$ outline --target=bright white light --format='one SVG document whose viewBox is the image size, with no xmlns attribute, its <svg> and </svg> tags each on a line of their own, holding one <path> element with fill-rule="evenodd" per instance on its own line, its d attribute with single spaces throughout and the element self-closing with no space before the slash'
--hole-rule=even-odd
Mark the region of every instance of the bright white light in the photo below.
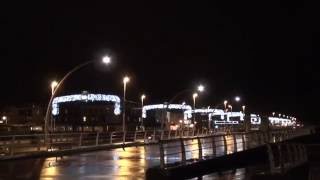
<svg viewBox="0 0 320 180">
<path fill-rule="evenodd" d="M 198 96 L 197 92 L 196 94 L 195 92 L 193 95 L 193 98 L 197 98 Z"/>
<path fill-rule="evenodd" d="M 239 102 L 240 101 L 240 97 L 238 96 L 236 96 L 235 99 L 236 102 Z"/>
<path fill-rule="evenodd" d="M 262 124 L 261 123 L 261 117 L 258 116 L 260 115 L 252 114 L 250 116 L 251 120 L 250 118 L 251 122 L 251 124 L 256 125 Z"/>
<path fill-rule="evenodd" d="M 102 61 L 104 64 L 108 64 L 111 63 L 111 58 L 108 56 L 104 56 L 102 60 Z"/>
<path fill-rule="evenodd" d="M 147 97 L 144 95 L 145 94 L 141 95 L 141 100 L 143 100 Z"/>
<path fill-rule="evenodd" d="M 7 117 L 6 116 L 2 116 L 2 120 L 5 120 L 3 121 L 7 120 Z"/>
<path fill-rule="evenodd" d="M 58 115 L 59 113 L 59 104 L 62 103 L 70 102 L 81 101 L 87 102 L 89 101 L 93 102 L 98 101 L 113 102 L 114 104 L 114 113 L 115 115 L 119 115 L 121 113 L 120 108 L 120 98 L 117 96 L 113 95 L 95 94 L 76 94 L 74 95 L 62 96 L 54 98 L 52 104 L 52 115 Z"/>
<path fill-rule="evenodd" d="M 224 102 L 225 107 L 227 105 L 228 101 L 226 99 Z"/>
<path fill-rule="evenodd" d="M 199 85 L 198 87 L 198 91 L 201 92 L 205 91 L 204 90 L 204 86 L 203 85 Z"/>
<path fill-rule="evenodd" d="M 228 107 L 232 109 L 232 105 L 228 105 Z"/>
<path fill-rule="evenodd" d="M 58 82 L 56 81 L 52 81 L 51 84 L 51 88 L 54 89 L 58 84 Z"/>
<path fill-rule="evenodd" d="M 87 120 L 86 116 L 83 116 L 83 122 L 86 122 L 86 118 Z"/>
<path fill-rule="evenodd" d="M 129 82 L 130 80 L 131 79 L 127 76 L 126 75 L 123 79 L 123 83 L 125 84 Z"/>
</svg>

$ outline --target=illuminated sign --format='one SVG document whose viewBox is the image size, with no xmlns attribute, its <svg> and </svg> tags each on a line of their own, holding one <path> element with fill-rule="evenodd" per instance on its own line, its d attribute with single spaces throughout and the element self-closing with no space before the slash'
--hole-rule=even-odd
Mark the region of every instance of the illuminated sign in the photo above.
<svg viewBox="0 0 320 180">
<path fill-rule="evenodd" d="M 79 101 L 88 102 L 94 102 L 98 101 L 109 102 L 113 102 L 114 104 L 114 113 L 115 115 L 119 115 L 121 113 L 120 106 L 120 98 L 117 96 L 113 95 L 95 94 L 76 94 L 74 95 L 62 96 L 54 98 L 52 104 L 52 115 L 59 115 L 59 104 L 62 103 Z"/>
</svg>

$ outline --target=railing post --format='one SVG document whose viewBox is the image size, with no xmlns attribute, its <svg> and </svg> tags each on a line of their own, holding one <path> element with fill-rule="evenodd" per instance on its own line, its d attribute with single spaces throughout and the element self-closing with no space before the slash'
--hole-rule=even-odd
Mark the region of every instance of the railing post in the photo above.
<svg viewBox="0 0 320 180">
<path fill-rule="evenodd" d="M 100 145 L 99 144 L 99 132 L 97 132 L 96 137 L 96 146 Z"/>
<path fill-rule="evenodd" d="M 197 136 L 199 136 L 200 130 L 199 128 L 197 131 Z"/>
<path fill-rule="evenodd" d="M 144 142 L 146 142 L 147 131 L 144 131 Z"/>
<path fill-rule="evenodd" d="M 217 154 L 216 153 L 216 149 L 215 136 L 212 136 L 212 149 L 213 147 L 212 151 L 215 158 Z"/>
<path fill-rule="evenodd" d="M 156 130 L 154 128 L 153 137 L 153 141 L 157 140 L 155 139 L 156 137 Z"/>
<path fill-rule="evenodd" d="M 193 138 L 195 135 L 195 129 L 193 127 L 192 134 Z"/>
<path fill-rule="evenodd" d="M 12 136 L 12 140 L 10 141 L 12 141 L 10 147 L 10 154 L 11 156 L 14 155 L 14 150 L 15 140 L 15 136 Z"/>
<path fill-rule="evenodd" d="M 282 146 L 281 148 L 282 144 L 280 144 L 282 143 L 278 144 L 279 157 L 279 161 L 281 173 L 285 172 L 284 171 L 284 160 L 282 150 Z"/>
<path fill-rule="evenodd" d="M 245 134 L 242 134 L 242 139 L 243 151 L 246 150 L 246 145 L 245 138 Z"/>
<path fill-rule="evenodd" d="M 274 158 L 273 151 L 270 145 L 271 144 L 267 144 L 267 148 L 269 160 L 269 162 L 271 174 L 274 174 L 275 172 L 276 167 L 275 169 L 275 163 Z"/>
<path fill-rule="evenodd" d="M 161 133 L 160 140 L 163 140 L 164 130 L 162 130 Z"/>
<path fill-rule="evenodd" d="M 202 159 L 203 155 L 202 150 L 202 146 L 200 137 L 197 137 L 198 144 L 199 154 L 199 159 Z"/>
<path fill-rule="evenodd" d="M 110 144 L 114 143 L 113 142 L 113 136 L 114 132 L 111 132 L 110 135 Z"/>
<path fill-rule="evenodd" d="M 137 131 L 135 131 L 134 138 L 134 142 L 136 142 L 137 135 Z"/>
<path fill-rule="evenodd" d="M 175 130 L 175 139 L 176 139 L 178 134 L 178 130 Z"/>
<path fill-rule="evenodd" d="M 180 147 L 181 151 L 182 163 L 185 163 L 186 161 L 186 154 L 185 150 L 184 141 L 181 137 L 180 139 Z"/>
<path fill-rule="evenodd" d="M 224 154 L 227 154 L 227 142 L 226 135 L 223 135 L 224 145 Z"/>
<path fill-rule="evenodd" d="M 293 163 L 294 163 L 293 158 L 293 156 L 290 144 L 287 144 L 286 146 L 288 158 L 290 164 Z"/>
<path fill-rule="evenodd" d="M 171 139 L 171 130 L 169 130 L 168 135 L 168 139 Z"/>
<path fill-rule="evenodd" d="M 79 146 L 82 146 L 82 133 L 80 133 L 79 142 Z"/>
<path fill-rule="evenodd" d="M 160 168 L 164 168 L 165 166 L 165 162 L 164 160 L 165 156 L 164 158 L 165 154 L 164 156 L 164 150 L 163 143 L 160 139 L 159 143 L 160 149 Z"/>
<path fill-rule="evenodd" d="M 233 135 L 234 145 L 234 152 L 237 152 L 237 148 L 238 150 L 237 145 L 237 141 L 236 134 Z"/>
<path fill-rule="evenodd" d="M 126 131 L 123 131 L 123 144 L 125 144 L 126 140 Z"/>
</svg>

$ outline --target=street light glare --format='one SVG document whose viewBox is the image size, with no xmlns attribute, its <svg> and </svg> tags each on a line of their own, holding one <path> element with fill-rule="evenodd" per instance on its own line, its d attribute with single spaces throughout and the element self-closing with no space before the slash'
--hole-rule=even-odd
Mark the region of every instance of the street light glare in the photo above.
<svg viewBox="0 0 320 180">
<path fill-rule="evenodd" d="M 104 56 L 102 60 L 102 61 L 104 64 L 108 64 L 111 63 L 111 58 L 108 56 Z"/>
<path fill-rule="evenodd" d="M 224 104 L 225 106 L 228 102 L 226 99 L 224 102 Z"/>
<path fill-rule="evenodd" d="M 131 79 L 127 76 L 126 75 L 123 79 L 123 83 L 125 84 L 129 82 L 130 80 Z"/>
<path fill-rule="evenodd" d="M 58 82 L 56 81 L 52 81 L 51 84 L 52 89 L 54 89 L 58 84 Z"/>
<path fill-rule="evenodd" d="M 236 96 L 235 99 L 236 102 L 239 102 L 240 101 L 240 97 L 238 96 Z"/>
<path fill-rule="evenodd" d="M 142 100 L 146 98 L 147 97 L 143 94 L 142 96 L 141 94 L 141 98 Z"/>
<path fill-rule="evenodd" d="M 199 94 L 195 93 L 193 94 L 193 98 L 195 98 L 199 96 L 197 95 Z"/>
<path fill-rule="evenodd" d="M 201 92 L 205 91 L 204 90 L 204 86 L 203 85 L 199 85 L 198 87 L 198 91 Z"/>
</svg>

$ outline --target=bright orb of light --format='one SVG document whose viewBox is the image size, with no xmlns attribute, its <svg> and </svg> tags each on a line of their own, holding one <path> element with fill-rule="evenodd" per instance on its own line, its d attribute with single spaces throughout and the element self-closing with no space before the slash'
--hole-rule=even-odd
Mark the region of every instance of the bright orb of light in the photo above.
<svg viewBox="0 0 320 180">
<path fill-rule="evenodd" d="M 240 101 L 240 97 L 238 95 L 236 98 L 235 96 L 235 101 L 238 102 Z"/>
<path fill-rule="evenodd" d="M 205 91 L 204 90 L 204 86 L 203 85 L 199 85 L 198 87 L 198 91 L 201 92 Z"/>
<path fill-rule="evenodd" d="M 111 58 L 108 56 L 104 56 L 102 60 L 102 61 L 104 64 L 108 64 L 111 63 Z"/>
<path fill-rule="evenodd" d="M 123 83 L 125 84 L 129 82 L 130 80 L 131 79 L 127 76 L 126 75 L 123 79 Z"/>
<path fill-rule="evenodd" d="M 197 95 L 199 94 L 195 93 L 193 94 L 193 98 L 195 98 L 199 96 Z"/>
</svg>

